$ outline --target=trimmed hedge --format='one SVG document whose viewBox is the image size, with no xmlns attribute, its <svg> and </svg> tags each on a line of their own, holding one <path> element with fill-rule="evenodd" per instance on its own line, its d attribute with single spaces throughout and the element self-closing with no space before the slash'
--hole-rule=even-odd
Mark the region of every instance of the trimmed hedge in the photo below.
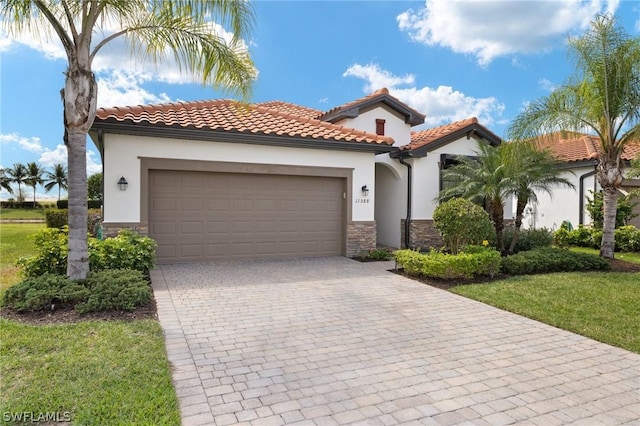
<svg viewBox="0 0 640 426">
<path fill-rule="evenodd" d="M 51 228 L 57 228 L 61 229 L 66 226 L 68 226 L 68 210 L 64 209 L 50 209 L 45 214 L 46 227 Z M 98 229 L 102 221 L 102 214 L 100 209 L 88 209 L 87 228 L 88 233 L 95 237 L 97 234 Z"/>
<path fill-rule="evenodd" d="M 581 225 L 577 228 L 570 231 L 564 226 L 554 232 L 554 239 L 557 246 L 564 247 L 573 246 L 595 248 L 599 250 L 602 238 L 602 230 L 588 227 Z M 623 226 L 615 230 L 615 250 L 626 252 L 640 252 L 640 229 L 630 225 L 628 226 Z"/>
<path fill-rule="evenodd" d="M 98 200 L 87 200 L 87 205 L 89 209 L 101 209 L 102 205 L 102 201 Z M 60 209 L 68 209 L 68 200 L 58 200 L 56 203 L 57 208 Z"/>
<path fill-rule="evenodd" d="M 500 253 L 492 249 L 479 246 L 467 246 L 466 250 L 455 255 L 438 252 L 433 250 L 426 255 L 412 250 L 398 250 L 394 254 L 397 263 L 403 267 L 407 274 L 442 279 L 468 279 L 479 276 L 488 276 L 493 277 L 500 269 L 501 258 Z"/>
<path fill-rule="evenodd" d="M 508 256 L 502 259 L 501 266 L 501 271 L 506 274 L 517 275 L 556 272 L 582 271 L 593 270 L 606 270 L 611 269 L 608 261 L 595 255 L 590 254 L 573 252 L 565 249 L 558 248 L 544 247 Z"/>
<path fill-rule="evenodd" d="M 65 276 L 46 273 L 36 277 L 29 278 L 7 289 L 2 299 L 2 305 L 16 310 L 20 312 L 28 311 L 53 310 L 61 303 L 73 304 L 76 311 L 83 313 L 108 310 L 132 310 L 136 307 L 146 304 L 151 299 L 151 291 L 148 283 L 141 272 L 129 270 L 111 270 L 90 273 L 86 280 L 77 282 L 70 279 Z"/>
</svg>

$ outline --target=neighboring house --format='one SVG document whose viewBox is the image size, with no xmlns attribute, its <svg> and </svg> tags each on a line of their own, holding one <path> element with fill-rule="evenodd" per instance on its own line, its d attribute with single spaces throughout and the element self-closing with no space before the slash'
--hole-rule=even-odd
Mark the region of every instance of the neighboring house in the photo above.
<svg viewBox="0 0 640 426">
<path fill-rule="evenodd" d="M 158 242 L 158 262 L 177 262 L 214 259 L 271 258 L 326 256 L 357 256 L 380 245 L 394 247 L 404 245 L 405 220 L 409 218 L 410 246 L 426 247 L 439 241 L 432 228 L 431 221 L 440 183 L 440 171 L 454 155 L 473 155 L 478 139 L 497 145 L 501 139 L 472 119 L 420 132 L 412 132 L 412 128 L 424 123 L 424 116 L 382 89 L 365 97 L 325 112 L 278 101 L 246 105 L 227 100 L 219 100 L 99 109 L 90 134 L 102 156 L 104 181 L 104 228 L 107 236 L 122 228 L 135 229 L 152 237 Z"/>
<path fill-rule="evenodd" d="M 563 176 L 569 180 L 575 185 L 575 189 L 563 187 L 557 187 L 552 190 L 552 197 L 544 193 L 538 195 L 538 203 L 531 205 L 527 208 L 523 223 L 523 227 L 538 228 L 544 227 L 554 230 L 560 227 L 564 221 L 569 221 L 573 227 L 591 224 L 591 218 L 586 208 L 587 198 L 591 196 L 591 191 L 597 192 L 601 189 L 597 182 L 596 171 L 598 160 L 599 138 L 590 135 L 571 133 L 556 133 L 551 135 L 543 136 L 537 141 L 539 148 L 551 151 L 555 157 L 562 161 Z M 622 156 L 624 163 L 628 166 L 629 161 L 640 154 L 640 143 L 633 143 L 626 146 Z M 640 179 L 623 180 L 621 194 L 626 194 L 633 189 L 640 188 Z M 640 216 L 633 219 L 630 224 L 640 227 Z M 637 206 L 635 212 L 640 215 L 640 206 Z"/>
</svg>

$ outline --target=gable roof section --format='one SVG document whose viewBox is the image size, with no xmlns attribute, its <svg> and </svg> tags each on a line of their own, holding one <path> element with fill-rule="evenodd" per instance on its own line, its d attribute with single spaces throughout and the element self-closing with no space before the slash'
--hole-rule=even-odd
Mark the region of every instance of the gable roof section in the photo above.
<svg viewBox="0 0 640 426">
<path fill-rule="evenodd" d="M 381 103 L 390 107 L 405 117 L 405 122 L 413 126 L 423 124 L 425 116 L 389 94 L 388 88 L 382 88 L 369 95 L 359 99 L 334 108 L 316 117 L 320 120 L 327 121 L 333 123 L 346 118 L 354 118 L 360 115 L 362 111 L 376 104 Z"/>
<path fill-rule="evenodd" d="M 480 124 L 475 116 L 462 120 L 458 121 L 441 126 L 416 132 L 412 132 L 410 143 L 399 148 L 401 152 L 400 156 L 421 157 L 425 156 L 428 152 L 454 141 L 464 136 L 470 137 L 474 135 L 486 140 L 493 145 L 499 145 L 501 142 L 501 138 Z"/>
<path fill-rule="evenodd" d="M 598 159 L 600 148 L 600 139 L 596 136 L 584 134 L 568 132 L 557 132 L 550 134 L 541 136 L 535 141 L 539 149 L 548 150 L 559 160 L 569 163 L 583 162 Z M 640 141 L 635 141 L 626 145 L 623 151 L 622 160 L 631 160 L 640 154 Z"/>
<path fill-rule="evenodd" d="M 257 143 L 274 145 L 388 152 L 392 150 L 393 138 L 386 136 L 382 136 L 321 121 L 309 117 L 315 110 L 277 101 L 261 104 L 247 105 L 229 100 L 211 100 L 207 101 L 183 102 L 152 105 L 105 108 L 98 109 L 93 128 L 118 133 L 205 140 L 222 140 L 230 142 Z"/>
<path fill-rule="evenodd" d="M 322 111 L 298 105 L 281 101 L 274 100 L 276 101 L 271 101 L 263 102 L 255 104 L 257 106 L 263 107 L 274 111 L 278 111 L 306 118 L 316 118 L 323 113 Z"/>
</svg>

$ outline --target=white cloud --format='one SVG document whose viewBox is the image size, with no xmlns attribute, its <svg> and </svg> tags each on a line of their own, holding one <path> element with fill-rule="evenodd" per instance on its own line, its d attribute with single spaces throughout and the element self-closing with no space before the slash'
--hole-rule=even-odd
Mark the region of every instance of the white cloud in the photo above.
<svg viewBox="0 0 640 426">
<path fill-rule="evenodd" d="M 157 95 L 146 90 L 141 86 L 152 78 L 150 74 L 140 73 L 132 73 L 127 71 L 117 70 L 110 73 L 98 74 L 98 98 L 97 102 L 99 107 L 110 107 L 120 105 L 135 105 L 155 103 L 161 103 L 170 101 L 169 95 L 162 93 Z"/>
<path fill-rule="evenodd" d="M 541 78 L 538 82 L 539 86 L 544 90 L 551 92 L 555 90 L 561 86 L 545 78 Z"/>
<path fill-rule="evenodd" d="M 394 87 L 399 85 L 412 84 L 415 82 L 415 76 L 410 74 L 403 76 L 395 76 L 388 71 L 382 69 L 376 64 L 370 64 L 366 65 L 354 64 L 343 73 L 343 77 L 351 76 L 366 80 L 365 92 L 371 92 L 384 87 L 389 88 Z"/>
<path fill-rule="evenodd" d="M 378 64 L 360 65 L 356 64 L 350 67 L 343 75 L 348 76 L 354 76 L 365 80 L 365 92 L 369 93 L 382 87 L 387 87 L 391 94 L 420 112 L 426 114 L 424 126 L 431 127 L 458 120 L 476 116 L 482 124 L 489 125 L 495 123 L 502 113 L 505 107 L 495 97 L 481 98 L 476 98 L 467 95 L 448 86 L 440 86 L 436 88 L 424 87 L 411 87 L 403 88 L 397 86 L 415 85 L 415 78 L 411 75 L 400 77 L 394 76 L 391 72 L 381 69 Z"/>
<path fill-rule="evenodd" d="M 55 164 L 63 164 L 66 168 L 67 164 L 67 147 L 63 144 L 58 144 L 55 149 L 51 150 L 49 149 L 45 149 L 40 156 L 38 162 L 44 166 L 51 167 Z M 87 150 L 87 159 L 86 164 L 88 176 L 102 171 L 102 165 L 94 159 L 95 155 L 93 151 Z"/>
<path fill-rule="evenodd" d="M 557 42 L 563 42 L 567 34 L 585 29 L 596 14 L 616 11 L 620 0 L 565 0 L 561 1 L 547 0 L 542 1 L 514 0 L 473 1 L 467 0 L 427 0 L 423 8 L 417 10 L 409 9 L 396 17 L 400 29 L 407 32 L 413 40 L 429 46 L 439 46 L 448 48 L 457 53 L 474 55 L 481 66 L 487 66 L 494 58 L 519 53 L 529 53 L 549 51 Z"/>
<path fill-rule="evenodd" d="M 21 148 L 25 150 L 33 153 L 37 153 L 41 152 L 43 148 L 39 137 L 25 137 L 20 135 L 16 133 L 11 133 L 9 134 L 0 134 L 0 143 L 4 144 L 15 143 Z"/>
</svg>

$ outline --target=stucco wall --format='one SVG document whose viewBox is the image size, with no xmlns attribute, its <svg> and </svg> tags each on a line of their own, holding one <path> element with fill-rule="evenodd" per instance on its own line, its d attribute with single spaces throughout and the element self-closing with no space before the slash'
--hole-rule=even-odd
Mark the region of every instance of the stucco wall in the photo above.
<svg viewBox="0 0 640 426">
<path fill-rule="evenodd" d="M 140 207 L 141 196 L 140 191 L 141 174 L 140 169 L 140 157 L 166 158 L 188 160 L 237 162 L 243 163 L 294 165 L 353 169 L 352 190 L 352 217 L 346 220 L 359 221 L 374 221 L 374 204 L 375 184 L 374 153 L 311 149 L 186 140 L 106 134 L 105 139 L 104 162 L 105 222 L 132 223 L 139 222 L 141 214 Z M 129 184 L 126 191 L 120 191 L 117 186 L 117 181 L 121 176 L 125 176 Z M 362 185 L 367 185 L 370 191 L 367 198 L 360 193 Z"/>
<path fill-rule="evenodd" d="M 359 114 L 357 118 L 340 120 L 337 124 L 344 126 L 366 131 L 372 133 L 376 134 L 376 119 L 385 119 L 385 136 L 391 136 L 395 141 L 394 146 L 401 146 L 410 143 L 411 131 L 411 125 L 405 123 L 404 117 L 398 113 L 385 106 L 379 105 L 374 108 Z"/>
<path fill-rule="evenodd" d="M 401 247 L 401 234 L 400 223 L 401 219 L 406 217 L 407 183 L 407 178 L 406 167 L 402 165 L 396 160 L 390 159 L 388 154 L 381 154 L 376 157 L 375 175 L 376 183 L 375 218 L 377 226 L 377 244 L 395 248 Z"/>
<path fill-rule="evenodd" d="M 524 217 L 523 223 L 523 227 L 528 228 L 540 228 L 545 227 L 554 230 L 560 227 L 563 221 L 568 220 L 572 223 L 573 227 L 577 227 L 580 222 L 579 203 L 579 186 L 580 176 L 593 171 L 594 166 L 588 166 L 573 169 L 574 174 L 567 170 L 561 174 L 575 185 L 575 189 L 557 186 L 552 191 L 553 195 L 552 197 L 545 193 L 538 193 L 538 203 L 528 205 L 531 209 L 529 213 Z M 586 207 L 586 197 L 590 195 L 590 190 L 594 190 L 595 181 L 595 176 L 591 176 L 584 179 L 584 204 Z M 583 214 L 583 222 L 586 226 L 591 223 L 591 219 L 585 207 Z M 598 185 L 595 188 L 599 189 Z"/>
</svg>

